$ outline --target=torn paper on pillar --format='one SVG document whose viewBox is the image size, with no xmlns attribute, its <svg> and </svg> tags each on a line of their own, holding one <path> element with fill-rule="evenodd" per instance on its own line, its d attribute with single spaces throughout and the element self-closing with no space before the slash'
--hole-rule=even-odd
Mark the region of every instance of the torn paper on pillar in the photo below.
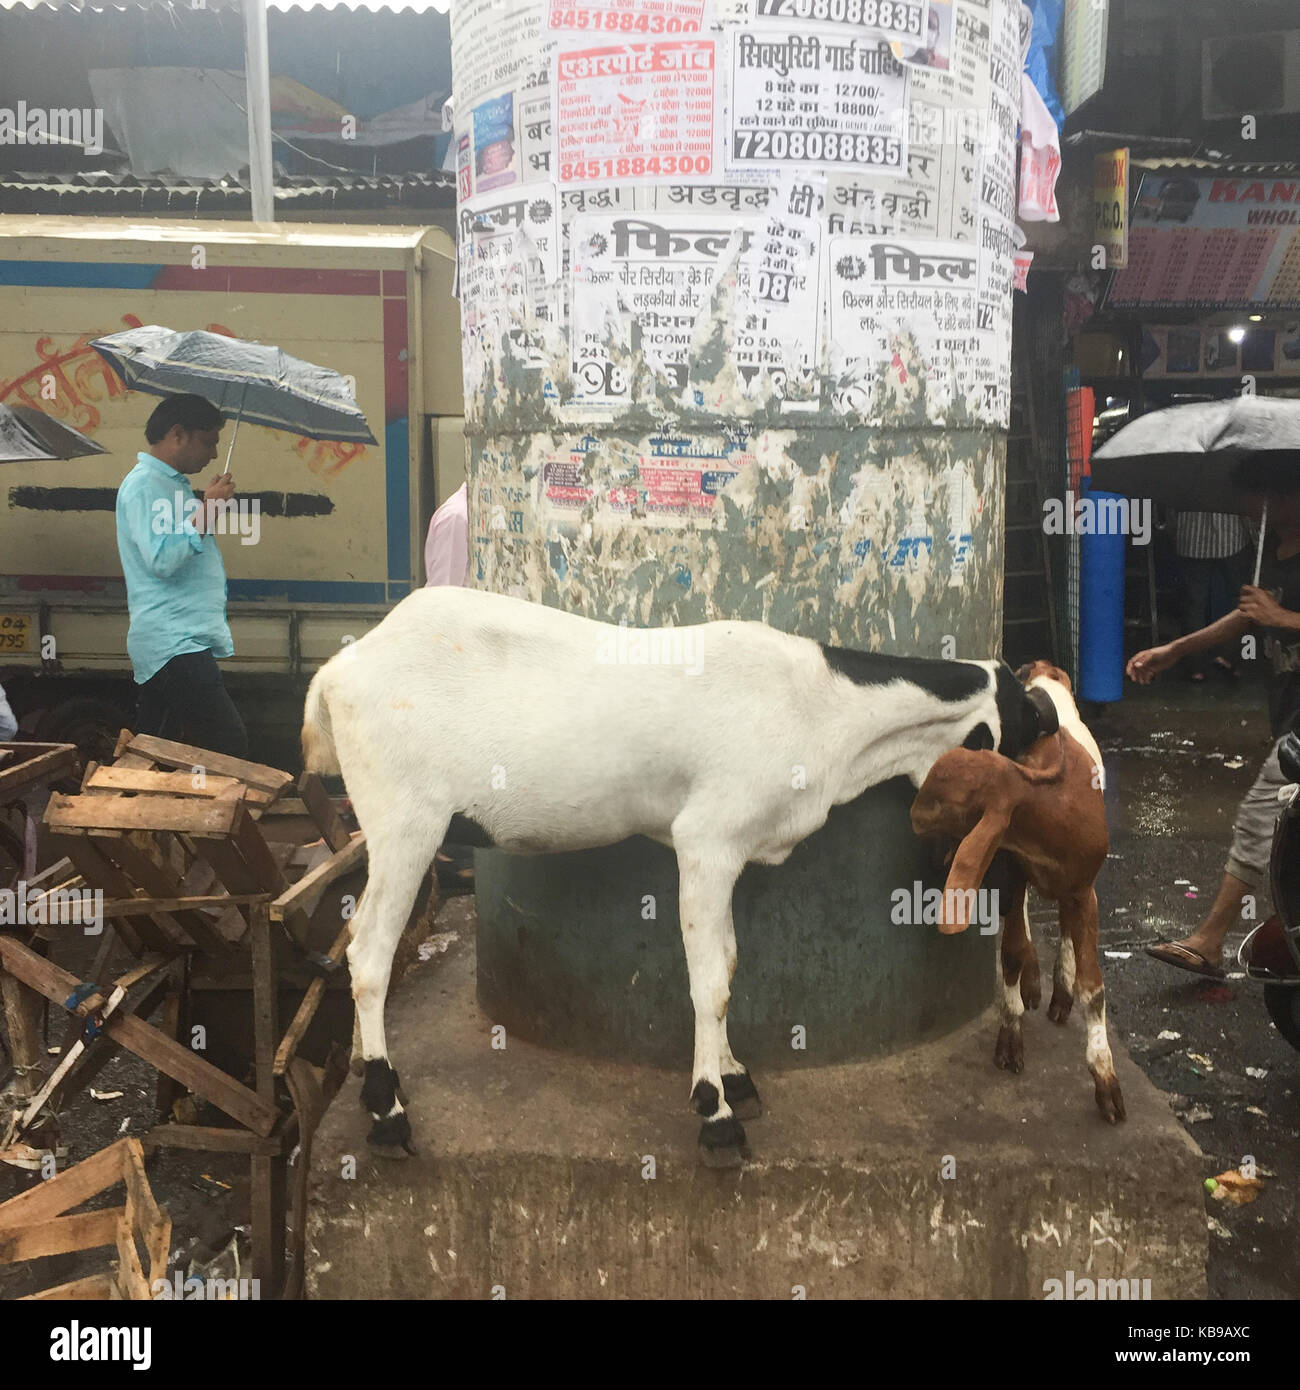
<svg viewBox="0 0 1300 1390">
<path fill-rule="evenodd" d="M 1005 427 L 1008 408 L 1009 328 L 998 307 L 1008 295 L 1007 259 L 960 242 L 832 237 L 828 245 L 830 367 L 838 382 L 834 404 L 841 413 L 861 415 L 871 424 L 923 403 L 928 422 L 941 425 L 954 410 Z"/>
</svg>

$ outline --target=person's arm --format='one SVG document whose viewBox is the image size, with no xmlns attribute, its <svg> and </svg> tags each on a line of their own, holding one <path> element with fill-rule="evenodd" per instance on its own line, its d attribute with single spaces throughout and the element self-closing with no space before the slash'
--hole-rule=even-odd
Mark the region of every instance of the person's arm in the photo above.
<svg viewBox="0 0 1300 1390">
<path fill-rule="evenodd" d="M 1234 640 L 1245 634 L 1255 619 L 1238 609 L 1203 628 L 1166 644 L 1138 652 L 1131 658 L 1126 667 L 1127 677 L 1141 684 L 1148 684 L 1159 673 L 1171 667 L 1184 657 Z"/>
<path fill-rule="evenodd" d="M 138 496 L 128 499 L 125 511 L 128 536 L 154 575 L 162 580 L 173 577 L 191 557 L 203 548 L 204 507 L 200 508 L 192 518 L 177 517 L 176 493 L 180 491 L 182 507 L 187 507 L 190 494 L 181 487 L 166 495 L 152 495 L 143 489 Z M 203 496 L 204 504 L 210 498 L 225 498 L 233 493 L 233 482 L 228 475 L 223 475 L 208 486 Z"/>
</svg>

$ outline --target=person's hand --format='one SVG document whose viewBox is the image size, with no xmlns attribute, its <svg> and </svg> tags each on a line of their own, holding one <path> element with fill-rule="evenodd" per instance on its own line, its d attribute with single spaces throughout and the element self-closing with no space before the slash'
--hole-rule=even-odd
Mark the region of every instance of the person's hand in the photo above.
<svg viewBox="0 0 1300 1390">
<path fill-rule="evenodd" d="M 200 535 L 204 534 L 209 513 L 209 503 L 226 501 L 233 497 L 235 489 L 233 475 L 226 473 L 215 476 L 210 482 L 203 493 L 203 505 L 196 514 L 193 520 L 194 528 Z"/>
<path fill-rule="evenodd" d="M 1170 643 L 1157 647 L 1143 650 L 1134 655 L 1126 665 L 1126 674 L 1130 679 L 1140 684 L 1149 684 L 1156 675 L 1174 665 L 1178 659 Z"/>
<path fill-rule="evenodd" d="M 1267 627 L 1282 627 L 1290 625 L 1290 621 L 1294 616 L 1290 611 L 1283 608 L 1267 590 L 1255 586 L 1247 585 L 1242 588 L 1237 610 L 1252 621 Z"/>
</svg>

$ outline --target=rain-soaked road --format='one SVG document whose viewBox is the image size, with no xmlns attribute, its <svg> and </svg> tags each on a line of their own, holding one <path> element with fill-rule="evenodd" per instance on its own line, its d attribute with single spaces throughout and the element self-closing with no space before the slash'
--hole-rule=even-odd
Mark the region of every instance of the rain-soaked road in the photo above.
<svg viewBox="0 0 1300 1390">
<path fill-rule="evenodd" d="M 1300 1295 L 1300 1222 L 1295 1198 L 1300 1177 L 1300 1057 L 1271 1025 L 1261 988 L 1236 971 L 1236 952 L 1247 928 L 1231 933 L 1225 944 L 1226 983 L 1205 982 L 1146 957 L 1142 948 L 1159 938 L 1183 936 L 1207 911 L 1219 884 L 1237 802 L 1252 781 L 1270 742 L 1262 687 L 1249 682 L 1220 680 L 1202 687 L 1165 677 L 1146 689 L 1127 684 L 1123 702 L 1086 714 L 1106 760 L 1111 854 L 1098 885 L 1104 972 L 1110 1027 L 1157 1087 L 1170 1094 L 1175 1111 L 1206 1156 L 1204 1176 L 1214 1176 L 1253 1155 L 1265 1187 L 1257 1202 L 1239 1207 L 1205 1198 L 1210 1227 L 1209 1289 L 1213 1298 L 1294 1298 Z M 1055 951 L 1053 911 L 1036 906 L 1032 921 L 1041 924 Z"/>
</svg>

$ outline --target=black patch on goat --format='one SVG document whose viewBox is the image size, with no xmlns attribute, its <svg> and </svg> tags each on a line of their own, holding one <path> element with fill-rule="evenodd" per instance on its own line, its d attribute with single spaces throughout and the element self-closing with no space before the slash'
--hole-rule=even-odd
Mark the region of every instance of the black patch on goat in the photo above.
<svg viewBox="0 0 1300 1390">
<path fill-rule="evenodd" d="M 861 652 L 822 645 L 821 650 L 830 669 L 862 686 L 883 685 L 896 680 L 904 680 L 946 702 L 964 701 L 987 687 L 987 671 L 970 662 Z"/>
<path fill-rule="evenodd" d="M 715 1115 L 719 1107 L 719 1101 L 717 1089 L 710 1082 L 702 1080 L 696 1084 L 692 1093 L 691 1102 L 697 1114 L 707 1117 Z"/>
<path fill-rule="evenodd" d="M 1001 737 L 997 751 L 1012 759 L 1019 758 L 1038 738 L 1057 732 L 1059 721 L 1054 704 L 1046 693 L 1039 689 L 1027 691 L 1006 664 L 1000 664 L 997 671 L 996 699 L 1001 729 Z"/>
</svg>

